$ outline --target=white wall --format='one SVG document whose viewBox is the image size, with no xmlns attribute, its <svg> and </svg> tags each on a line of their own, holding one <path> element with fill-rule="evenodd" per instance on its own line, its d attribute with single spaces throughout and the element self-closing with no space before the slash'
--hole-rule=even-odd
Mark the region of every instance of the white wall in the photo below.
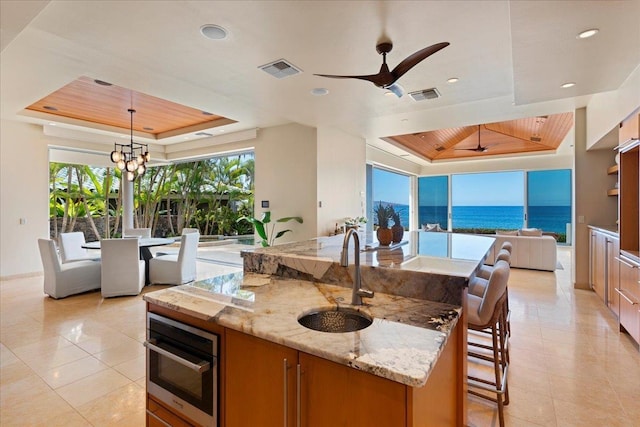
<svg viewBox="0 0 640 427">
<path fill-rule="evenodd" d="M 294 233 L 288 233 L 275 242 L 280 243 L 316 238 L 317 230 L 317 136 L 315 128 L 294 124 L 261 129 L 255 142 L 255 216 L 260 218 L 262 212 L 270 210 L 274 219 L 293 216 L 302 216 L 304 224 L 293 222 L 279 224 L 277 229 L 292 229 Z M 271 206 L 267 209 L 260 208 L 262 200 L 268 200 Z"/>
<path fill-rule="evenodd" d="M 317 236 L 328 235 L 333 232 L 337 224 L 341 227 L 346 217 L 366 216 L 366 199 L 365 195 L 366 183 L 366 147 L 364 139 L 352 136 L 334 128 L 320 127 L 317 133 L 317 189 L 318 199 Z"/>
<path fill-rule="evenodd" d="M 626 118 L 636 109 L 640 106 L 640 66 L 635 70 L 618 90 L 594 94 L 587 106 L 586 117 L 586 145 L 587 149 L 591 148 L 596 144 L 610 131 L 618 126 L 620 122 Z"/>
<path fill-rule="evenodd" d="M 49 238 L 48 215 L 48 148 L 46 139 L 43 135 L 40 126 L 12 121 L 2 120 L 0 130 L 0 279 L 42 272 L 42 266 L 37 245 L 37 238 Z M 26 224 L 20 225 L 20 218 L 25 218 Z"/>
<path fill-rule="evenodd" d="M 589 289 L 589 234 L 588 225 L 614 225 L 617 218 L 618 201 L 616 197 L 607 196 L 607 190 L 611 188 L 613 183 L 612 178 L 607 176 L 607 168 L 615 164 L 614 160 L 615 152 L 609 149 L 587 151 L 586 131 L 587 127 L 587 115 L 585 109 L 576 110 L 575 166 L 574 173 L 575 190 L 574 203 L 574 259 L 572 275 L 575 288 Z"/>
</svg>

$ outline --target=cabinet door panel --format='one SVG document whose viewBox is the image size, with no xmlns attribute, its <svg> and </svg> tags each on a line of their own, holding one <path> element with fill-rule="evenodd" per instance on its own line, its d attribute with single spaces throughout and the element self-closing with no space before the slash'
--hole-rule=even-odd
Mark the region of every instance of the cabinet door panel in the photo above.
<svg viewBox="0 0 640 427">
<path fill-rule="evenodd" d="M 637 281 L 640 277 L 639 268 L 636 266 L 627 262 L 621 261 L 620 264 L 620 315 L 619 319 L 620 323 L 636 342 L 640 343 L 640 286 Z"/>
<path fill-rule="evenodd" d="M 297 351 L 232 330 L 226 330 L 226 407 L 225 418 L 227 427 L 259 426 L 264 427 L 283 427 L 285 420 L 285 374 L 284 359 L 288 362 L 286 372 L 288 394 L 286 403 L 287 413 L 287 426 L 295 427 L 295 404 Z"/>
<path fill-rule="evenodd" d="M 406 386 L 401 384 L 304 353 L 300 353 L 299 358 L 302 370 L 301 387 L 301 414 L 303 427 L 395 427 L 406 426 Z"/>
</svg>

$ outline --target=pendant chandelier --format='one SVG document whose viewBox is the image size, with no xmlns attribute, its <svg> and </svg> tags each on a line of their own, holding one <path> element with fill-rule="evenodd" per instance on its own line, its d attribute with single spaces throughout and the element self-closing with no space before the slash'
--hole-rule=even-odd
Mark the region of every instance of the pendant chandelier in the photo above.
<svg viewBox="0 0 640 427">
<path fill-rule="evenodd" d="M 131 135 L 130 144 L 122 144 L 114 143 L 114 149 L 111 153 L 110 157 L 112 162 L 116 164 L 117 168 L 124 172 L 126 171 L 126 176 L 128 181 L 134 181 L 136 177 L 144 174 L 147 168 L 146 164 L 150 159 L 150 155 L 147 144 L 135 143 L 133 140 L 133 115 L 136 111 L 133 109 L 127 109 L 131 116 Z"/>
</svg>

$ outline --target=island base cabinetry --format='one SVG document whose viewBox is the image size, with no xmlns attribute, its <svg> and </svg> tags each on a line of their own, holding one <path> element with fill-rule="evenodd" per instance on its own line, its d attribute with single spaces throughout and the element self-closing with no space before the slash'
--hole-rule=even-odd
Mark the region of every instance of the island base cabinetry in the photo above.
<svg viewBox="0 0 640 427">
<path fill-rule="evenodd" d="M 228 329 L 226 335 L 226 427 L 237 427 L 253 425 L 268 426 L 313 427 L 339 426 L 350 427 L 405 427 L 449 426 L 463 425 L 462 416 L 458 410 L 462 396 L 458 396 L 459 384 L 463 380 L 457 372 L 458 340 L 456 328 L 424 387 L 414 388 L 343 365 Z"/>
</svg>

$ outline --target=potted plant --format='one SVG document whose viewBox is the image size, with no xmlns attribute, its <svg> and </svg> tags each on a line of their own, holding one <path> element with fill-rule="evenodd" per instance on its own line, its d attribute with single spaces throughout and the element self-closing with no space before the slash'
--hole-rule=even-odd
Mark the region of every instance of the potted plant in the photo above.
<svg viewBox="0 0 640 427">
<path fill-rule="evenodd" d="M 359 228 L 362 224 L 366 224 L 367 220 L 367 218 L 363 216 L 359 216 L 357 217 L 351 217 L 345 218 L 345 228 L 347 229 L 352 228 L 359 229 Z"/>
<path fill-rule="evenodd" d="M 386 246 L 390 245 L 393 236 L 392 231 L 389 227 L 389 221 L 391 218 L 391 210 L 389 205 L 385 205 L 380 201 L 377 206 L 373 209 L 376 216 L 378 225 L 378 229 L 376 231 L 377 238 L 381 246 Z"/>
<path fill-rule="evenodd" d="M 404 234 L 404 228 L 401 223 L 400 214 L 390 205 L 391 212 L 391 216 L 394 224 L 391 228 L 392 232 L 392 242 L 397 243 L 401 242 Z"/>
<path fill-rule="evenodd" d="M 271 223 L 271 211 L 267 211 L 262 214 L 262 218 L 259 220 L 253 217 L 240 217 L 237 221 L 245 220 L 248 221 L 254 225 L 256 232 L 262 240 L 261 240 L 260 244 L 264 247 L 272 246 L 275 240 L 288 232 L 293 231 L 289 229 L 278 231 L 274 236 L 275 228 L 278 223 L 284 223 L 293 220 L 299 223 L 303 223 L 303 219 L 300 217 L 285 217 L 275 220 L 270 229 L 268 228 L 267 224 Z"/>
</svg>

